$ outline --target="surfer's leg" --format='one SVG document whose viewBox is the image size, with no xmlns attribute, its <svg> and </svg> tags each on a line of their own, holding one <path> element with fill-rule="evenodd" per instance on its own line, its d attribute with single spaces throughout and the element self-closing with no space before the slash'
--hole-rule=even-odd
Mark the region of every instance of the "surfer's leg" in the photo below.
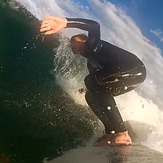
<svg viewBox="0 0 163 163">
<path fill-rule="evenodd" d="M 106 92 L 107 91 L 113 95 L 113 96 L 117 96 L 128 92 L 134 89 L 140 85 L 145 80 L 146 76 L 146 70 L 144 66 L 141 66 L 134 69 L 130 70 L 129 70 L 125 72 L 119 72 L 118 74 L 114 74 L 104 79 L 102 84 L 106 88 Z"/>
<path fill-rule="evenodd" d="M 87 91 L 85 97 L 88 104 L 94 112 L 99 119 L 101 120 L 105 127 L 105 130 L 107 134 L 111 133 L 113 134 L 121 132 L 126 131 L 126 128 L 123 122 L 122 118 L 118 109 L 115 101 L 113 96 L 108 92 L 106 93 L 104 90 L 104 88 L 99 86 L 96 82 L 96 80 L 93 75 L 88 75 L 85 79 L 85 84 L 88 90 Z"/>
<path fill-rule="evenodd" d="M 126 131 L 126 128 L 124 124 L 121 116 L 117 107 L 114 99 L 111 95 L 99 93 L 92 93 L 88 91 L 87 90 L 85 97 L 88 104 L 99 119 L 101 120 L 105 127 L 105 132 L 108 134 L 113 134 L 121 132 Z"/>
<path fill-rule="evenodd" d="M 108 92 L 106 94 L 105 88 L 101 86 L 98 85 L 94 76 L 92 75 L 88 75 L 85 79 L 85 84 L 88 90 L 87 91 L 85 97 L 88 104 L 94 112 L 95 114 L 101 121 L 104 125 L 105 127 L 106 135 L 99 139 L 98 144 L 97 142 L 96 146 L 103 146 L 108 145 L 108 142 L 110 142 L 118 144 L 127 144 L 127 145 L 132 143 L 130 136 L 129 136 L 119 111 L 116 105 L 116 103 L 113 96 Z"/>
</svg>

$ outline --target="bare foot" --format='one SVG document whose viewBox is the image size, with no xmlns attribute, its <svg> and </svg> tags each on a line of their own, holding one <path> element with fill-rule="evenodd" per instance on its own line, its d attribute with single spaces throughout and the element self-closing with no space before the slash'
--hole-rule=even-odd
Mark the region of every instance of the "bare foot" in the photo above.
<svg viewBox="0 0 163 163">
<path fill-rule="evenodd" d="M 131 140 L 130 136 L 129 136 L 127 131 L 126 131 L 124 132 L 123 132 L 115 134 L 107 134 L 98 139 L 96 145 L 94 146 L 99 147 L 106 147 L 112 145 L 128 145 L 132 144 L 132 140 Z"/>
<path fill-rule="evenodd" d="M 123 144 L 128 145 L 132 144 L 132 141 L 127 131 L 119 133 L 117 133 L 114 141 L 115 141 L 115 144 Z"/>
</svg>

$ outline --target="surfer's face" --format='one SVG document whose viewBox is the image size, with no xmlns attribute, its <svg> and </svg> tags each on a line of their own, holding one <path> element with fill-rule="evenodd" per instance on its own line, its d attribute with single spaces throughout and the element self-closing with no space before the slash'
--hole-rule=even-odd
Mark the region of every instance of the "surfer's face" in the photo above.
<svg viewBox="0 0 163 163">
<path fill-rule="evenodd" d="M 71 47 L 74 54 L 77 54 L 84 55 L 85 51 L 85 47 L 86 39 L 87 37 L 83 35 L 76 35 L 78 36 L 73 36 L 71 39 Z"/>
</svg>

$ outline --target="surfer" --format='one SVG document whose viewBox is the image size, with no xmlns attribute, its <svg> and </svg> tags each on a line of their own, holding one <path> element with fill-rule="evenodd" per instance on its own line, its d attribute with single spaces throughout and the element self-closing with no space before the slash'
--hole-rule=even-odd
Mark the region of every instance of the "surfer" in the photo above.
<svg viewBox="0 0 163 163">
<path fill-rule="evenodd" d="M 40 30 L 43 34 L 47 35 L 56 33 L 60 31 L 65 28 L 76 28 L 87 31 L 88 33 L 87 35 L 81 34 L 76 35 L 71 38 L 70 42 L 73 53 L 81 55 L 87 59 L 87 66 L 89 73 L 84 80 L 87 89 L 86 91 L 85 98 L 88 104 L 91 108 L 95 114 L 101 121 L 104 125 L 106 134 L 98 140 L 96 146 L 103 146 L 107 144 L 112 138 L 112 142 L 118 144 L 124 144 L 128 145 L 133 143 L 126 128 L 115 101 L 114 97 L 123 94 L 132 90 L 141 84 L 145 80 L 146 76 L 146 71 L 145 67 L 143 63 L 138 57 L 131 53 L 115 46 L 107 42 L 100 39 L 100 25 L 98 22 L 91 20 L 75 18 L 62 18 L 51 16 L 45 18 L 42 22 Z"/>
</svg>

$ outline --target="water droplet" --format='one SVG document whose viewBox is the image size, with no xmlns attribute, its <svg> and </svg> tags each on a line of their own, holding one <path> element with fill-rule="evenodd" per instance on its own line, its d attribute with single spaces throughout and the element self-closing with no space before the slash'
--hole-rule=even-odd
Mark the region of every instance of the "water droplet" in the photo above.
<svg viewBox="0 0 163 163">
<path fill-rule="evenodd" d="M 111 134 L 115 134 L 115 133 L 114 129 L 112 132 L 111 130 Z"/>
<path fill-rule="evenodd" d="M 111 144 L 111 141 L 107 141 L 108 144 Z"/>
<path fill-rule="evenodd" d="M 111 107 L 109 106 L 106 108 L 109 110 L 111 110 Z"/>
<path fill-rule="evenodd" d="M 126 86 L 125 85 L 124 90 L 127 90 L 129 88 Z"/>
</svg>

